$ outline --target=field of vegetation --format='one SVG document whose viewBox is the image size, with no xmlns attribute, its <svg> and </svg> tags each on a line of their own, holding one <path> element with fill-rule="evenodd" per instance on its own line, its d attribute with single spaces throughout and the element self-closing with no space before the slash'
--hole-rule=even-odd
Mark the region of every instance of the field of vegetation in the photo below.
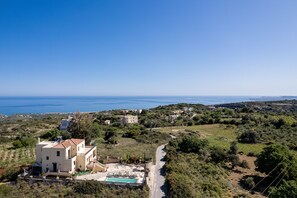
<svg viewBox="0 0 297 198">
<path fill-rule="evenodd" d="M 0 147 L 0 159 L 1 159 L 0 163 L 0 167 L 17 167 L 23 165 L 28 165 L 33 164 L 31 163 L 35 161 L 35 149 L 34 147 L 26 148 L 21 148 L 15 149 L 11 148 L 9 144 L 2 144 Z"/>
<path fill-rule="evenodd" d="M 231 143 L 227 151 L 218 146 L 211 146 L 207 139 L 202 139 L 196 134 L 191 134 L 184 134 L 173 140 L 166 146 L 167 152 L 165 169 L 166 173 L 166 179 L 170 188 L 169 197 L 178 198 L 183 196 L 190 197 L 263 197 L 295 197 L 297 187 L 296 183 L 297 177 L 297 158 L 288 148 L 279 144 L 273 144 L 265 147 L 259 154 L 255 162 L 257 170 L 248 171 L 250 175 L 244 175 L 244 170 L 250 169 L 249 164 L 243 157 L 239 158 L 238 149 L 236 142 Z M 230 185 L 230 180 L 234 177 L 234 173 L 240 176 L 237 172 L 242 173 L 240 181 L 240 185 Z M 253 195 L 250 194 L 246 191 L 253 192 Z"/>
<path fill-rule="evenodd" d="M 70 115 L 17 115 L 0 119 L 0 180 L 5 181 L 14 180 L 17 173 L 22 170 L 21 166 L 27 166 L 33 163 L 35 159 L 35 145 L 39 136 L 43 140 L 54 140 L 61 135 L 63 139 L 72 138 L 84 138 L 88 144 L 96 144 L 99 159 L 103 161 L 110 158 L 116 158 L 126 163 L 135 163 L 153 161 L 155 156 L 155 151 L 158 146 L 169 142 L 174 136 L 178 138 L 169 144 L 166 168 L 167 172 L 166 176 L 171 188 L 171 197 L 180 197 L 184 192 L 190 197 L 227 197 L 232 195 L 249 196 L 255 197 L 260 196 L 275 196 L 287 189 L 296 189 L 296 178 L 284 175 L 282 179 L 269 175 L 265 166 L 273 167 L 279 165 L 281 173 L 286 174 L 287 166 L 295 167 L 295 163 L 288 165 L 287 161 L 295 161 L 297 146 L 297 101 L 256 102 L 228 104 L 209 106 L 193 104 L 181 104 L 162 106 L 140 112 L 131 111 L 127 114 L 138 115 L 139 123 L 124 125 L 120 122 L 120 117 L 126 115 L 127 111 L 118 110 L 93 113 L 80 113 L 70 114 L 74 119 L 67 131 L 58 131 L 60 120 Z M 100 192 L 108 197 L 118 196 L 120 192 L 126 192 L 136 197 L 137 193 L 146 195 L 147 189 L 115 189 L 89 184 L 93 187 L 92 192 Z M 74 196 L 75 186 L 57 186 L 57 196 Z M 0 193 L 12 191 L 11 197 L 20 192 L 13 187 L 7 191 L 3 185 Z M 279 156 L 284 156 L 286 160 L 268 156 L 267 149 Z M 40 185 L 40 193 L 50 193 L 41 184 L 35 184 L 32 189 Z M 271 160 L 272 166 L 267 162 L 258 162 L 264 156 Z M 22 182 L 20 190 L 25 192 L 29 187 Z M 276 179 L 267 190 L 263 192 L 263 187 Z M 247 192 L 254 187 L 253 192 L 257 192 L 257 196 Z M 251 160 L 246 156 L 253 156 L 253 160 L 248 162 L 244 159 Z M 264 177 L 264 184 L 256 185 Z M 241 191 L 234 191 L 233 184 Z M 110 125 L 105 124 L 106 119 L 110 121 Z M 231 182 L 232 176 L 236 176 L 237 178 Z M 80 196 L 91 197 L 95 195 L 85 195 Z M 253 166 L 252 170 L 247 166 Z"/>
<path fill-rule="evenodd" d="M 54 197 L 77 198 L 139 198 L 144 198 L 148 197 L 148 190 L 146 187 L 142 188 L 130 188 L 110 186 L 110 187 L 102 185 L 100 183 L 92 181 L 88 181 L 74 184 L 69 184 L 65 185 L 57 183 L 50 184 L 36 183 L 30 185 L 26 182 L 22 181 L 18 181 L 17 186 L 11 186 L 0 184 L 0 197 L 19 198 L 27 198 Z"/>
<path fill-rule="evenodd" d="M 208 140 L 210 145 L 220 147 L 224 149 L 229 149 L 230 143 L 234 141 L 237 141 L 237 126 L 233 126 L 221 124 L 214 124 L 210 125 L 203 125 L 193 126 L 173 127 L 169 127 L 159 128 L 155 129 L 163 133 L 166 133 L 178 136 L 178 135 L 183 134 L 192 133 L 196 134 L 202 138 L 206 139 Z M 250 144 L 238 143 L 237 146 L 238 146 L 239 152 L 241 152 L 245 154 L 250 154 L 252 153 L 256 155 L 260 153 L 266 144 L 262 144 L 264 143 Z"/>
<path fill-rule="evenodd" d="M 123 160 L 124 162 L 128 162 L 136 160 L 138 161 L 139 160 L 143 162 L 145 156 L 147 162 L 148 161 L 152 160 L 155 156 L 155 151 L 159 144 L 154 143 L 152 144 L 146 144 L 138 142 L 134 139 L 130 138 L 119 138 L 118 140 L 118 144 L 114 145 L 108 145 L 101 143 L 97 143 L 97 148 L 98 154 L 102 160 L 107 158 L 108 157 L 115 158 L 119 158 Z"/>
</svg>

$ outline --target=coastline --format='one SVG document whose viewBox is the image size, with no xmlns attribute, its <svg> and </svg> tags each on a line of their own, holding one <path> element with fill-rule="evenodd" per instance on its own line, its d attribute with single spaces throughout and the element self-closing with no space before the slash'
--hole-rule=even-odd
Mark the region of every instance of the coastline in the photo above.
<svg viewBox="0 0 297 198">
<path fill-rule="evenodd" d="M 39 97 L 14 97 L 6 96 L 4 97 L 0 97 L 0 118 L 18 116 L 51 115 L 70 115 L 76 112 L 93 113 L 105 111 L 120 110 L 151 109 L 159 106 L 179 104 L 181 103 L 192 104 L 201 104 L 207 106 L 235 103 L 248 102 L 259 102 L 297 99 L 297 96 L 256 96 L 202 96 L 151 96 L 147 97 L 133 96 L 121 96 L 117 97 L 113 96 L 112 97 L 106 96 L 99 97 L 95 96 L 84 96 L 80 97 L 76 96 L 70 97 L 59 96 L 55 97 L 54 96 L 46 97 L 45 96 Z"/>
</svg>

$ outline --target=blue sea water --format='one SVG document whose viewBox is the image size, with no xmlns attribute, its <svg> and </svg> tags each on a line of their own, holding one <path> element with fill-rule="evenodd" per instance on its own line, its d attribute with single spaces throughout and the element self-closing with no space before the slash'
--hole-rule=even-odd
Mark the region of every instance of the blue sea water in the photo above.
<svg viewBox="0 0 297 198">
<path fill-rule="evenodd" d="M 78 112 L 76 111 L 85 112 L 93 112 L 106 110 L 121 109 L 146 109 L 156 107 L 160 105 L 166 105 L 170 104 L 183 103 L 202 104 L 207 105 L 227 103 L 247 101 L 257 100 L 261 100 L 262 97 L 234 96 L 176 96 L 160 97 L 156 96 L 148 97 L 142 96 L 144 97 L 109 97 L 104 97 L 0 97 L 0 114 L 10 115 L 14 114 L 45 113 L 59 113 Z"/>
</svg>

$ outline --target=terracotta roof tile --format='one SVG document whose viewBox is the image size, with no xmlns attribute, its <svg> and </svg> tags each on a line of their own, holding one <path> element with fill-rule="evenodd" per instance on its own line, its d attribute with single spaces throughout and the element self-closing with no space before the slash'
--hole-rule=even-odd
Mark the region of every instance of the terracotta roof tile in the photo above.
<svg viewBox="0 0 297 198">
<path fill-rule="evenodd" d="M 77 139 L 71 138 L 70 140 L 76 145 L 77 145 L 83 142 L 85 140 L 83 139 Z"/>
<path fill-rule="evenodd" d="M 66 141 L 61 142 L 58 144 L 53 147 L 55 148 L 67 148 L 71 146 L 71 144 L 68 140 L 64 140 Z"/>
<path fill-rule="evenodd" d="M 52 147 L 55 148 L 66 148 L 60 143 L 54 146 Z"/>
</svg>

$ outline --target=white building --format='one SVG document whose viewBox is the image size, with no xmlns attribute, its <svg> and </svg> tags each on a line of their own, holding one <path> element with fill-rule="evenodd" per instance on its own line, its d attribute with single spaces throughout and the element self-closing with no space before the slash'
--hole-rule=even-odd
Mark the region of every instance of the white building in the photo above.
<svg viewBox="0 0 297 198">
<path fill-rule="evenodd" d="M 77 170 L 87 170 L 87 165 L 91 163 L 96 160 L 96 146 L 85 146 L 85 139 L 69 139 L 64 141 L 63 140 L 59 141 L 45 141 L 41 142 L 36 145 L 36 162 L 42 166 L 42 172 L 62 172 L 73 173 Z"/>
<path fill-rule="evenodd" d="M 185 112 L 192 112 L 193 111 L 193 107 L 184 107 L 183 110 Z"/>
<path fill-rule="evenodd" d="M 123 125 L 130 124 L 137 124 L 138 122 L 138 116 L 128 115 L 123 116 L 121 118 L 121 122 Z"/>
<path fill-rule="evenodd" d="M 180 115 L 179 114 L 177 115 L 169 115 L 168 117 L 168 121 L 171 122 L 172 122 L 177 119 Z"/>
<path fill-rule="evenodd" d="M 104 123 L 106 125 L 110 125 L 111 123 L 111 121 L 109 120 L 105 120 Z"/>
<path fill-rule="evenodd" d="M 175 113 L 176 115 L 184 113 L 184 111 L 182 110 L 176 110 L 172 111 L 174 115 Z"/>
</svg>

